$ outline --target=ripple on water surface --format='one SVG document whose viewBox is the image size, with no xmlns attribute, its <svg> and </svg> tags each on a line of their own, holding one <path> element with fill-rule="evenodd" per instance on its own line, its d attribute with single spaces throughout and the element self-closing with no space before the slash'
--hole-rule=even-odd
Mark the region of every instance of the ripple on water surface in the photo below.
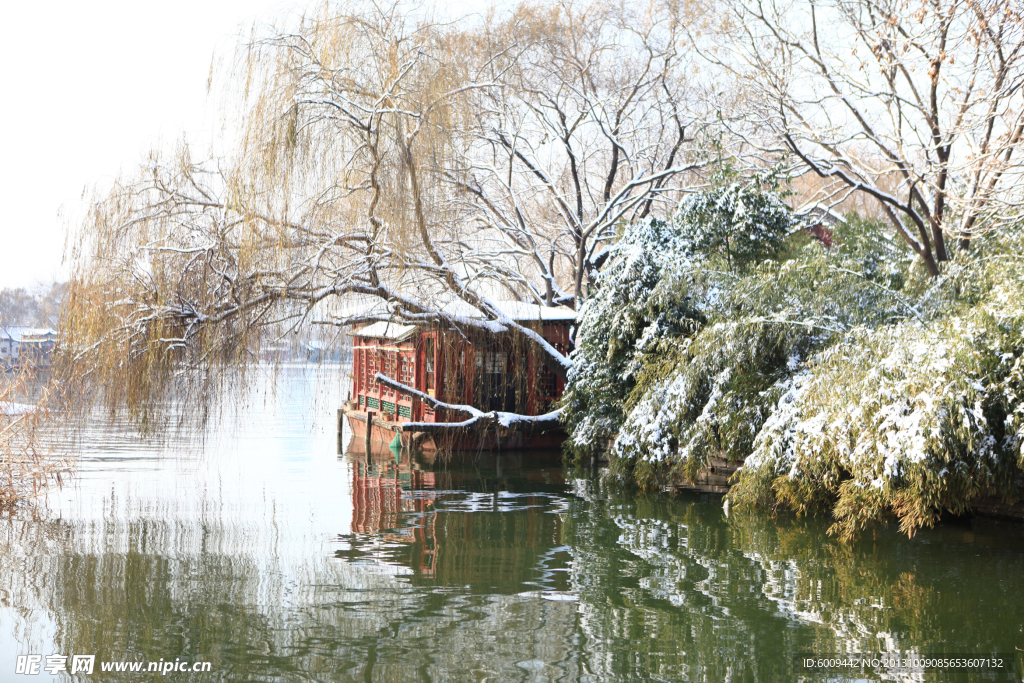
<svg viewBox="0 0 1024 683">
<path fill-rule="evenodd" d="M 21 508 L 0 519 L 0 680 L 68 680 L 60 675 L 16 676 L 17 655 L 97 654 L 97 661 L 210 661 L 210 673 L 174 673 L 175 680 L 216 681 L 633 681 L 901 680 L 896 672 L 800 672 L 793 658 L 802 653 L 903 651 L 1018 655 L 1024 643 L 1024 535 L 1021 526 L 981 521 L 922 532 L 910 540 L 884 528 L 847 547 L 828 539 L 825 521 L 723 514 L 719 500 L 708 497 L 649 497 L 621 491 L 602 478 L 577 478 L 557 467 L 532 467 L 518 454 L 428 466 L 406 455 L 338 456 L 334 421 L 349 369 L 291 367 L 256 383 L 238 415 L 225 410 L 203 435 L 181 434 L 162 440 L 115 426 L 96 426 L 79 434 L 80 464 L 73 482 L 41 505 Z M 915 680 L 1021 680 L 1020 673 L 928 672 Z M 97 674 L 93 680 L 170 680 L 155 674 Z"/>
</svg>

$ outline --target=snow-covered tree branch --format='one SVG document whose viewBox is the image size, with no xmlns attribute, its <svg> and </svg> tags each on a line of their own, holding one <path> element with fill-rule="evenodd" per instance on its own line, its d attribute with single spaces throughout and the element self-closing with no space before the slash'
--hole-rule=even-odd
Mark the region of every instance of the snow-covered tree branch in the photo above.
<svg viewBox="0 0 1024 683">
<path fill-rule="evenodd" d="M 893 227 L 934 276 L 950 257 L 948 242 L 955 240 L 966 250 L 982 224 L 991 229 L 1008 221 L 1024 190 L 1018 160 L 1024 127 L 1024 17 L 1016 0 L 909 2 L 905 0 L 737 0 L 731 4 L 736 19 L 731 36 L 735 48 L 728 60 L 711 57 L 735 75 L 753 97 L 732 125 L 744 141 L 764 155 L 786 149 L 797 159 L 797 169 L 827 179 L 824 200 L 836 203 L 855 191 L 875 199 Z"/>
<path fill-rule="evenodd" d="M 541 430 L 558 428 L 561 424 L 561 410 L 559 409 L 539 415 L 524 415 L 501 411 L 482 411 L 470 405 L 460 404 L 453 404 L 438 400 L 430 395 L 378 373 L 375 377 L 375 381 L 392 388 L 399 392 L 413 396 L 435 409 L 466 413 L 469 417 L 465 420 L 457 422 L 406 422 L 401 424 L 401 430 L 409 432 L 427 434 L 452 434 L 472 431 L 483 432 L 489 429 L 497 429 L 499 434 L 503 435 L 519 430 Z"/>
<path fill-rule="evenodd" d="M 703 126 L 687 112 L 688 70 L 678 51 L 683 28 L 678 10 L 661 13 L 653 5 L 627 8 L 599 3 L 542 9 L 526 4 L 457 25 L 430 21 L 397 5 L 356 4 L 352 10 L 328 9 L 241 48 L 232 84 L 241 101 L 240 137 L 231 155 L 198 162 L 186 146 L 176 158 L 153 158 L 137 177 L 125 181 L 96 201 L 79 243 L 72 324 L 83 349 L 119 348 L 107 370 L 122 373 L 126 357 L 155 379 L 179 361 L 243 360 L 258 352 L 261 341 L 312 324 L 343 327 L 387 319 L 513 337 L 530 347 L 564 380 L 571 362 L 529 325 L 510 318 L 496 302 L 505 298 L 547 306 L 580 306 L 595 276 L 595 257 L 624 221 L 667 212 L 708 159 L 693 144 Z"/>
</svg>

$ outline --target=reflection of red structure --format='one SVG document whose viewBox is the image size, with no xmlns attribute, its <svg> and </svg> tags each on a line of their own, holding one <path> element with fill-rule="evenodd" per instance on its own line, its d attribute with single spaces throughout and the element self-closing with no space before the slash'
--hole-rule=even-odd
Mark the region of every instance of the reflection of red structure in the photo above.
<svg viewBox="0 0 1024 683">
<path fill-rule="evenodd" d="M 421 515 L 419 520 L 411 524 L 410 513 L 426 513 L 431 510 L 435 496 L 424 493 L 408 495 L 412 492 L 433 491 L 435 482 L 435 473 L 417 470 L 384 460 L 370 464 L 360 461 L 352 461 L 353 478 L 352 489 L 353 513 L 351 527 L 352 533 L 373 534 L 384 532 L 385 539 L 411 544 L 422 549 L 416 569 L 423 574 L 432 574 L 434 557 L 433 540 L 434 515 Z"/>
<path fill-rule="evenodd" d="M 551 553 L 552 547 L 561 544 L 563 518 L 548 507 L 557 496 L 509 492 L 498 468 L 492 471 L 499 479 L 481 480 L 479 470 L 469 473 L 450 470 L 432 472 L 415 469 L 405 453 L 397 461 L 392 457 L 352 457 L 352 546 L 370 549 L 377 557 L 412 569 L 416 577 L 444 585 L 485 585 L 518 591 L 527 583 L 543 578 L 552 589 L 563 590 L 568 574 L 562 572 L 569 557 Z M 564 485 L 561 469 L 522 471 L 516 457 L 508 457 L 509 465 L 515 466 L 514 480 L 529 490 Z"/>
<path fill-rule="evenodd" d="M 496 410 L 535 416 L 548 411 L 564 390 L 564 381 L 540 361 L 532 349 L 508 337 L 478 336 L 462 332 L 381 322 L 353 331 L 352 395 L 344 408 L 356 443 L 364 442 L 368 415 L 373 417 L 372 441 L 388 444 L 401 432 L 407 444 L 429 452 L 442 446 L 430 434 L 403 429 L 405 423 L 457 422 L 466 419 L 464 412 L 437 413 L 418 399 L 374 381 L 377 372 L 444 402 L 471 405 L 485 411 Z M 562 353 L 571 349 L 570 328 L 576 316 L 571 309 L 546 307 L 517 302 L 499 304 L 509 317 L 539 332 L 544 339 Z M 461 438 L 443 446 L 456 449 L 501 448 L 556 448 L 565 437 L 561 429 L 543 434 L 513 434 L 499 444 L 494 433 Z"/>
</svg>

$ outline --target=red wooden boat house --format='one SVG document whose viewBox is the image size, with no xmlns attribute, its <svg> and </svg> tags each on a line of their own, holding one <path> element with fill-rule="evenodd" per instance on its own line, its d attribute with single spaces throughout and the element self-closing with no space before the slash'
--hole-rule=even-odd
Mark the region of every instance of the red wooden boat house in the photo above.
<svg viewBox="0 0 1024 683">
<path fill-rule="evenodd" d="M 377 322 L 351 332 L 353 343 L 352 390 L 344 412 L 352 432 L 354 449 L 365 448 L 368 422 L 371 442 L 378 446 L 395 444 L 421 451 L 554 448 L 561 444 L 566 434 L 560 429 L 517 430 L 510 434 L 499 434 L 493 429 L 446 433 L 417 430 L 413 423 L 438 423 L 461 422 L 470 417 L 465 411 L 433 409 L 422 400 L 374 380 L 377 372 L 446 403 L 471 405 L 479 410 L 538 415 L 549 412 L 564 390 L 564 381 L 540 360 L 529 345 L 509 335 L 485 335 L 466 330 Z M 500 306 L 510 318 L 534 330 L 563 354 L 570 350 L 570 328 L 575 320 L 575 311 L 561 307 L 545 307 L 519 302 L 504 302 Z"/>
</svg>

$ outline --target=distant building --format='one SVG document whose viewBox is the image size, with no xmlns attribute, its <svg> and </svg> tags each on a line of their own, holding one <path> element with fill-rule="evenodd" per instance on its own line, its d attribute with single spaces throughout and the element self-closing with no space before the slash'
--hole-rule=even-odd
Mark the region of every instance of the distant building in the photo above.
<svg viewBox="0 0 1024 683">
<path fill-rule="evenodd" d="M 53 349 L 57 342 L 58 334 L 55 330 L 48 328 L 39 328 L 19 326 L 0 327 L 0 366 L 11 366 L 17 363 L 29 363 L 37 365 L 50 365 Z"/>
<path fill-rule="evenodd" d="M 826 205 L 812 202 L 804 205 L 797 210 L 796 214 L 804 219 L 807 225 L 807 233 L 823 244 L 827 249 L 833 245 L 833 228 L 838 224 L 846 222 L 842 215 Z"/>
</svg>

